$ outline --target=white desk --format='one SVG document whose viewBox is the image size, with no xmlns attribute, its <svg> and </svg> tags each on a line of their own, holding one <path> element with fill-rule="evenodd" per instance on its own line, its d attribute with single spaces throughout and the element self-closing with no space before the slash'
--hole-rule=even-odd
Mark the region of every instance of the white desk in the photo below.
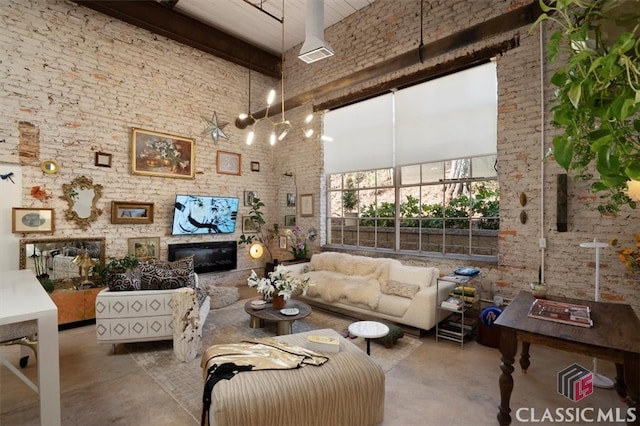
<svg viewBox="0 0 640 426">
<path fill-rule="evenodd" d="M 59 426 L 61 422 L 60 397 L 59 352 L 57 314 L 57 307 L 36 278 L 31 270 L 4 271 L 0 277 L 0 326 L 28 320 L 37 320 L 38 328 L 38 352 L 37 359 L 41 425 Z"/>
</svg>

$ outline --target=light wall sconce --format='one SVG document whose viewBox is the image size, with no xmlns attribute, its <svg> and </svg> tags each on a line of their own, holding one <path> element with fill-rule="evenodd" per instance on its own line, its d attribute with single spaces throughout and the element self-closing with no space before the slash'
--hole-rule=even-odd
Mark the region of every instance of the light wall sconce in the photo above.
<svg viewBox="0 0 640 426">
<path fill-rule="evenodd" d="M 258 259 L 262 257 L 264 253 L 264 249 L 261 243 L 254 243 L 250 246 L 249 251 L 249 253 L 250 257 L 254 259 Z"/>
</svg>

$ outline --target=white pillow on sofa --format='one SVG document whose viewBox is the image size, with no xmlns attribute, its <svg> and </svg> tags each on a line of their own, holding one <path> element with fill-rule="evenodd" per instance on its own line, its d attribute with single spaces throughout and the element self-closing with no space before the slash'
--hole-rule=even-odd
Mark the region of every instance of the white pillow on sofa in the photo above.
<svg viewBox="0 0 640 426">
<path fill-rule="evenodd" d="M 431 286 L 434 272 L 437 268 L 431 267 L 408 266 L 396 261 L 391 261 L 389 268 L 389 282 L 394 281 L 402 283 L 417 285 L 421 287 L 427 287 Z"/>
</svg>

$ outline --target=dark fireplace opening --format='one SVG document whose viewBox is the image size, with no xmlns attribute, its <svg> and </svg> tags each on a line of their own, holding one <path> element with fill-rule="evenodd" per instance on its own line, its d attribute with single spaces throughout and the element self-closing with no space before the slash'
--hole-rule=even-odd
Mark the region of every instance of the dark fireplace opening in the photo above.
<svg viewBox="0 0 640 426">
<path fill-rule="evenodd" d="M 237 243 L 234 241 L 223 241 L 219 242 L 205 242 L 177 244 L 168 244 L 168 257 L 169 261 L 175 261 L 193 255 L 194 257 L 194 269 L 196 273 L 202 273 L 224 271 L 236 269 L 237 265 Z"/>
</svg>

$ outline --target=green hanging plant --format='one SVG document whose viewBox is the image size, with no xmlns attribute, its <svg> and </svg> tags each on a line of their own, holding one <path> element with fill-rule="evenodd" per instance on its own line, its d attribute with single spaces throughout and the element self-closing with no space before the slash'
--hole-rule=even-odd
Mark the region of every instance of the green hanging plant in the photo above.
<svg viewBox="0 0 640 426">
<path fill-rule="evenodd" d="M 637 0 L 560 0 L 547 3 L 540 0 L 540 6 L 543 12 L 534 25 L 546 20 L 554 21 L 560 28 L 550 36 L 547 46 L 549 59 L 552 63 L 562 55 L 566 55 L 566 63 L 551 77 L 551 82 L 556 88 L 555 104 L 552 108 L 553 124 L 564 131 L 553 138 L 553 156 L 556 162 L 579 179 L 592 180 L 594 170 L 600 177 L 591 187 L 592 192 L 601 195 L 601 203 L 597 209 L 604 214 L 617 214 L 621 206 L 626 205 L 636 209 L 636 203 L 626 193 L 628 180 L 640 180 L 640 41 L 640 12 Z"/>
</svg>

